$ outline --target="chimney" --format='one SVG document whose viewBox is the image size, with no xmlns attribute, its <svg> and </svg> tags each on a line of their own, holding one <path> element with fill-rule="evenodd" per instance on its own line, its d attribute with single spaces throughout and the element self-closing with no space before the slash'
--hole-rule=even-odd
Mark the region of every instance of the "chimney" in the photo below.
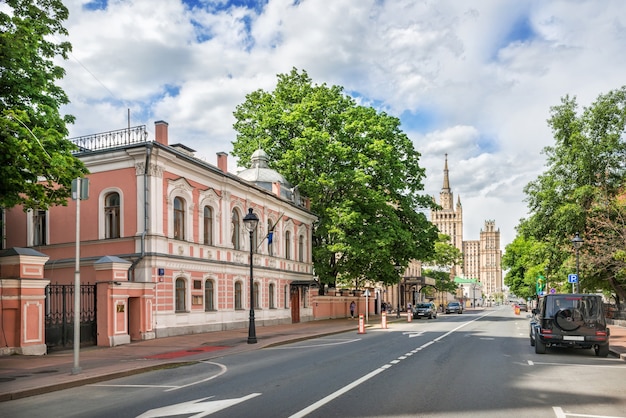
<svg viewBox="0 0 626 418">
<path fill-rule="evenodd" d="M 227 160 L 228 154 L 224 152 L 218 152 L 217 155 L 217 163 L 218 167 L 222 172 L 227 173 Z"/>
<path fill-rule="evenodd" d="M 168 146 L 169 145 L 168 136 L 168 123 L 164 121 L 160 120 L 162 121 L 156 121 L 155 124 L 155 136 L 156 142 L 157 142 L 163 145 Z"/>
<path fill-rule="evenodd" d="M 279 182 L 273 182 L 272 185 L 272 192 L 276 195 L 280 197 L 281 195 L 281 183 Z"/>
</svg>

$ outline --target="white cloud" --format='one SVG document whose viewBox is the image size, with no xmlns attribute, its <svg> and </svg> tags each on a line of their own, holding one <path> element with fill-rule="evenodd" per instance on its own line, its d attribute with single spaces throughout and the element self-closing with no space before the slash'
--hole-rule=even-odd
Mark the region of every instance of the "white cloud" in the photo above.
<svg viewBox="0 0 626 418">
<path fill-rule="evenodd" d="M 620 0 L 595 1 L 491 0 L 386 1 L 364 0 L 269 0 L 263 9 L 255 10 L 222 2 L 184 2 L 194 6 L 192 10 L 179 0 L 109 0 L 106 10 L 84 10 L 85 0 L 67 0 L 70 16 L 67 26 L 74 49 L 73 58 L 66 62 L 67 75 L 62 84 L 73 103 L 65 110 L 77 117 L 72 136 L 125 128 L 129 108 L 133 125 L 146 124 L 151 132 L 155 119 L 169 122 L 171 142 L 184 142 L 209 162 L 215 162 L 215 152 L 229 152 L 235 136 L 232 113 L 248 93 L 258 89 L 273 90 L 277 74 L 289 72 L 292 67 L 307 71 L 314 82 L 340 85 L 363 102 L 400 117 L 421 156 L 421 165 L 426 168 L 425 192 L 438 197 L 442 183 L 444 154 L 448 154 L 451 186 L 464 205 L 465 239 L 476 239 L 486 219 L 495 220 L 502 233 L 503 247 L 515 237 L 514 227 L 526 212 L 522 188 L 543 170 L 542 148 L 553 142 L 546 122 L 551 107 L 567 94 L 578 96 L 580 105 L 589 105 L 598 95 L 623 86 L 626 63 L 626 17 Z"/>
</svg>

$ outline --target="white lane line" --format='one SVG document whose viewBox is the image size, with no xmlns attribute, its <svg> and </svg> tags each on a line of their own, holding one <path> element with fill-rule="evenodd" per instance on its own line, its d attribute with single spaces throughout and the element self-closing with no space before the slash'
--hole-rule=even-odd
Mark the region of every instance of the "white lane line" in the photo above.
<svg viewBox="0 0 626 418">
<path fill-rule="evenodd" d="M 597 415 L 583 414 L 569 413 L 565 413 L 562 408 L 558 407 L 553 407 L 553 410 L 557 418 L 575 417 L 596 418 L 626 418 L 624 417 L 613 416 Z"/>
<path fill-rule="evenodd" d="M 219 363 L 212 362 L 208 361 L 201 361 L 200 363 L 210 364 L 215 365 L 220 368 L 220 372 L 207 378 L 184 385 L 180 386 L 162 385 L 126 385 L 104 384 L 92 384 L 88 386 L 103 387 L 133 388 L 166 388 L 165 392 L 177 390 L 192 386 L 209 381 L 218 377 L 222 375 L 227 372 L 227 367 Z"/>
<path fill-rule="evenodd" d="M 336 339 L 330 340 L 326 339 L 321 341 L 335 341 L 333 342 L 323 342 L 319 344 L 303 345 L 296 345 L 278 346 L 269 348 L 267 349 L 274 350 L 300 349 L 306 348 L 321 347 L 328 346 L 345 344 L 354 342 L 362 340 L 360 337 L 355 339 Z"/>
<path fill-rule="evenodd" d="M 334 392 L 305 408 L 288 417 L 290 418 L 302 418 L 318 409 L 328 403 L 353 389 L 394 365 L 400 363 L 401 360 L 396 359 L 376 369 L 335 392 Z M 413 351 L 417 352 L 444 338 L 449 335 L 471 323 L 476 321 L 490 314 L 495 311 L 490 311 L 470 321 L 463 323 L 452 330 L 435 339 L 424 344 Z"/>
<path fill-rule="evenodd" d="M 626 365 L 621 365 L 622 362 L 617 360 L 616 359 L 616 363 L 620 362 L 620 364 L 601 365 L 591 364 L 562 363 L 540 362 L 535 362 L 528 360 L 528 365 L 532 366 L 539 365 L 561 366 L 574 367 L 578 367 L 601 368 L 613 368 L 611 369 L 620 368 L 626 368 Z"/>
</svg>

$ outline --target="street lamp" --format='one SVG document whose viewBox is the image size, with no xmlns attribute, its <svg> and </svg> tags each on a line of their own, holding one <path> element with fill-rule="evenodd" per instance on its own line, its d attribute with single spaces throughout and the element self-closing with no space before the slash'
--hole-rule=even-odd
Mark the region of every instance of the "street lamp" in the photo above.
<svg viewBox="0 0 626 418">
<path fill-rule="evenodd" d="M 578 293 L 579 291 L 580 276 L 579 275 L 579 250 L 583 243 L 584 242 L 582 238 L 581 239 L 578 232 L 577 232 L 572 240 L 572 243 L 575 249 L 576 253 L 576 271 L 577 279 L 575 285 L 575 293 Z"/>
<path fill-rule="evenodd" d="M 255 327 L 254 299 L 253 280 L 253 247 L 254 249 L 253 237 L 259 221 L 259 218 L 253 213 L 253 209 L 249 207 L 249 211 L 243 219 L 244 225 L 249 232 L 250 240 L 250 271 L 249 280 L 250 302 L 249 325 L 248 344 L 253 344 L 257 343 Z"/>
</svg>

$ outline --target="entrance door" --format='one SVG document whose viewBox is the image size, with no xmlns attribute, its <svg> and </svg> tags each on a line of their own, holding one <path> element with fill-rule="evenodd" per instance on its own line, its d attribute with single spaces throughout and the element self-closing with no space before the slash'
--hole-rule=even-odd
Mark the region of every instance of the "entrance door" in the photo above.
<svg viewBox="0 0 626 418">
<path fill-rule="evenodd" d="M 290 286 L 290 299 L 291 309 L 292 323 L 300 323 L 300 313 L 299 309 L 300 305 L 300 292 L 298 286 Z"/>
</svg>

